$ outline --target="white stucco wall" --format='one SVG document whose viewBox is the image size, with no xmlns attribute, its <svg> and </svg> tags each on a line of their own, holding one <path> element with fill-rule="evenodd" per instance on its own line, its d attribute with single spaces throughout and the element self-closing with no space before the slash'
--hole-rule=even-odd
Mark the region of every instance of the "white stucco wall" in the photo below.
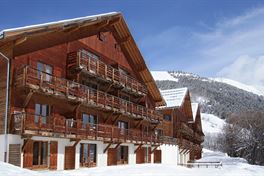
<svg viewBox="0 0 264 176">
<path fill-rule="evenodd" d="M 188 160 L 189 162 L 190 156 L 189 150 L 187 153 L 186 150 L 180 149 L 179 148 L 178 156 L 179 156 L 178 160 L 178 164 L 187 164 Z M 181 153 L 179 153 L 183 150 L 185 152 Z"/>
<path fill-rule="evenodd" d="M 7 137 L 8 144 L 7 145 L 7 161 L 8 163 L 9 153 L 9 144 L 21 144 L 22 147 L 22 144 L 23 140 L 22 140 L 20 135 L 18 135 L 8 134 Z M 5 135 L 0 135 L 0 161 L 4 161 L 4 157 L 5 141 L 4 143 L 5 139 Z M 22 157 L 21 159 L 21 164 L 22 162 Z"/>
<path fill-rule="evenodd" d="M 178 146 L 172 145 L 166 145 L 164 144 L 160 146 L 162 154 L 161 159 L 162 164 L 173 164 L 177 165 L 178 148 Z"/>
<path fill-rule="evenodd" d="M 134 153 L 135 149 L 135 145 L 133 144 L 128 144 L 126 145 L 130 148 L 128 150 L 129 154 L 128 159 L 128 163 L 129 165 L 133 165 L 136 164 L 136 154 Z"/>
</svg>

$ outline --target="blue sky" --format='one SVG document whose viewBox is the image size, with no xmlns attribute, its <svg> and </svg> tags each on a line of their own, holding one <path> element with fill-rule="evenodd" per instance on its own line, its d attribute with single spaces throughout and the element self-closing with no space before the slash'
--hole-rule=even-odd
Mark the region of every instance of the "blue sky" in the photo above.
<svg viewBox="0 0 264 176">
<path fill-rule="evenodd" d="M 104 1 L 72 0 L 60 0 L 56 1 L 52 0 L 39 1 L 33 0 L 18 1 L 8 0 L 2 0 L 0 4 L 1 8 L 0 15 L 0 30 L 15 27 L 85 16 L 114 11 L 119 11 L 123 13 L 133 35 L 145 59 L 147 64 L 151 70 L 181 70 L 212 77 L 218 76 L 231 78 L 249 84 L 260 85 L 264 85 L 264 11 L 264 1 L 250 0 L 167 0 L 158 1 L 156 0 L 150 1 L 146 0 L 142 1 L 136 0 L 127 1 L 109 0 Z"/>
</svg>

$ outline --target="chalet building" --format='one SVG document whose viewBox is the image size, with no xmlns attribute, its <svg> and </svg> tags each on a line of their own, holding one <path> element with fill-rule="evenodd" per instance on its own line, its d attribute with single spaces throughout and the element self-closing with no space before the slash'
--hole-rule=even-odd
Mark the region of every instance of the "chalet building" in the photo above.
<svg viewBox="0 0 264 176">
<path fill-rule="evenodd" d="M 196 160 L 201 158 L 202 156 L 202 148 L 201 143 L 203 142 L 204 138 L 204 134 L 202 130 L 201 116 L 200 107 L 198 103 L 192 103 L 191 106 L 192 106 L 193 120 L 190 124 L 192 128 L 194 131 L 194 135 L 193 140 L 194 138 L 193 145 L 193 149 L 190 153 L 190 160 Z"/>
<path fill-rule="evenodd" d="M 0 127 L 0 160 L 5 161 L 24 168 L 35 169 L 73 169 L 83 167 L 105 166 L 109 165 L 147 163 L 177 163 L 177 154 L 176 137 L 180 139 L 179 150 L 181 154 L 190 153 L 191 147 L 187 139 L 191 138 L 193 130 L 185 124 L 193 119 L 192 115 L 189 97 L 186 96 L 184 103 L 179 109 L 165 108 L 164 112 L 170 116 L 164 116 L 154 108 L 166 105 L 148 69 L 121 13 L 114 12 L 112 13 L 104 14 L 49 23 L 5 30 L 0 33 Z M 181 126 L 185 131 L 174 130 Z M 170 124 L 173 129 L 167 129 Z M 175 119 L 177 123 L 172 123 Z"/>
<path fill-rule="evenodd" d="M 177 146 L 176 145 L 177 155 L 177 163 L 181 165 L 186 164 L 188 161 L 202 158 L 201 157 L 201 151 L 202 149 L 201 144 L 203 141 L 203 137 L 204 135 L 202 131 L 200 112 L 199 105 L 195 103 L 191 103 L 190 94 L 188 88 L 180 88 L 176 89 L 161 90 L 161 93 L 164 98 L 166 102 L 167 106 L 158 108 L 163 115 L 163 124 L 158 125 L 157 129 L 163 129 L 163 135 L 171 137 L 176 140 Z"/>
</svg>

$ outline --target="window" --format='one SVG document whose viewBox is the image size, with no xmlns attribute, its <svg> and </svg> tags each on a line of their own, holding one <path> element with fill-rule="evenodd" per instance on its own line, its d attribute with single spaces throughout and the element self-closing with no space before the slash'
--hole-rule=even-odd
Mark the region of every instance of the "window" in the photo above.
<svg viewBox="0 0 264 176">
<path fill-rule="evenodd" d="M 144 153 L 144 162 L 147 163 L 149 162 L 149 156 L 150 152 L 149 154 L 149 148 L 147 147 L 143 147 Z"/>
<path fill-rule="evenodd" d="M 47 165 L 48 148 L 48 144 L 47 142 L 35 141 L 33 144 L 33 165 Z"/>
<path fill-rule="evenodd" d="M 164 115 L 164 120 L 169 121 L 171 121 L 171 115 Z"/>
<path fill-rule="evenodd" d="M 46 81 L 51 82 L 52 80 L 53 69 L 50 65 L 39 62 L 37 63 L 38 75 L 39 80 L 42 77 L 43 80 Z"/>
<path fill-rule="evenodd" d="M 93 125 L 97 124 L 97 117 L 96 116 L 83 113 L 82 116 L 82 127 L 85 128 L 87 124 L 89 124 Z"/>
<path fill-rule="evenodd" d="M 80 146 L 80 160 L 81 166 L 92 167 L 92 166 L 96 166 L 96 144 L 83 144 L 83 142 Z"/>
<path fill-rule="evenodd" d="M 49 105 L 43 104 L 35 104 L 35 116 L 34 121 L 35 123 L 39 123 L 39 122 L 43 124 L 46 124 L 47 122 L 47 116 L 51 115 L 50 114 L 50 109 Z M 40 120 L 42 121 L 39 121 Z"/>
<path fill-rule="evenodd" d="M 120 146 L 117 150 L 117 157 L 118 163 L 123 164 L 128 162 L 128 146 Z"/>
<path fill-rule="evenodd" d="M 124 135 L 127 134 L 128 124 L 128 122 L 120 121 L 118 121 L 118 128 L 122 129 L 120 130 L 120 134 Z"/>
</svg>

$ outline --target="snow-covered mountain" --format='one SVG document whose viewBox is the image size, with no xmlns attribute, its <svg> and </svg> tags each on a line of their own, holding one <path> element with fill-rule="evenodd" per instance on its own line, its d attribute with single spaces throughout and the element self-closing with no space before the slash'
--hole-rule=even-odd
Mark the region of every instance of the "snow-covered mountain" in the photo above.
<svg viewBox="0 0 264 176">
<path fill-rule="evenodd" d="M 228 84 L 243 90 L 250 92 L 255 94 L 264 96 L 264 87 L 258 86 L 247 85 L 234 80 L 233 80 L 226 78 L 210 78 L 211 80 L 220 82 Z"/>
<path fill-rule="evenodd" d="M 203 113 L 201 114 L 202 126 L 203 131 L 205 134 L 212 133 L 220 133 L 222 131 L 223 127 L 226 123 L 223 119 L 221 119 L 218 117 L 214 115 L 210 114 Z"/>
<path fill-rule="evenodd" d="M 202 110 L 203 113 L 212 114 L 224 119 L 229 115 L 233 113 L 240 113 L 246 111 L 264 111 L 264 88 L 251 86 L 252 85 L 246 85 L 239 82 L 228 79 L 222 78 L 211 78 L 201 77 L 195 74 L 178 71 L 173 71 L 169 72 L 165 71 L 152 71 L 153 78 L 156 80 L 158 86 L 161 90 L 166 89 L 170 89 L 184 87 L 188 87 L 190 91 L 192 100 L 193 102 L 197 102 L 201 104 Z"/>
</svg>

